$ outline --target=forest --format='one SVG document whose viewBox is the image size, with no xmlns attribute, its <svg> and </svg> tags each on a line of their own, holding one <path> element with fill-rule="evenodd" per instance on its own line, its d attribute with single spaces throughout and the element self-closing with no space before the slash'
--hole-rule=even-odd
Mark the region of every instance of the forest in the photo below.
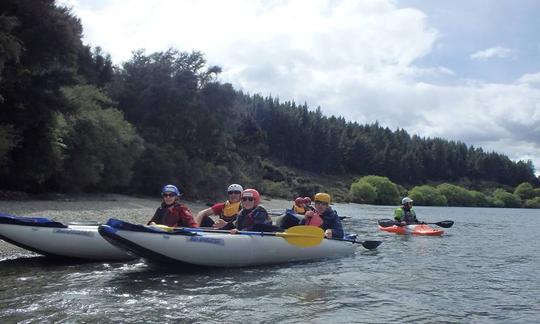
<svg viewBox="0 0 540 324">
<path fill-rule="evenodd" d="M 356 178 L 369 175 L 383 176 L 404 187 L 410 188 L 430 183 L 466 183 L 472 187 L 487 183 L 513 188 L 525 182 L 537 188 L 540 184 L 531 161 L 513 161 L 504 155 L 460 142 L 409 134 L 405 129 L 392 130 L 375 122 L 362 125 L 339 116 L 325 116 L 320 108 L 280 100 L 275 97 L 244 93 L 219 80 L 221 67 L 207 65 L 204 53 L 196 51 L 187 52 L 172 48 L 153 53 L 135 48 L 130 59 L 120 65 L 113 64 L 111 57 L 101 48 L 83 44 L 81 21 L 67 8 L 59 6 L 52 0 L 3 0 L 0 8 L 0 189 L 33 193 L 52 192 L 116 192 L 132 194 L 157 195 L 161 186 L 167 183 L 179 184 L 187 197 L 201 199 L 222 196 L 227 185 L 233 182 L 260 189 L 263 194 L 279 196 L 312 194 L 325 186 L 318 178 L 339 177 L 345 193 Z M 347 200 L 347 193 L 340 198 Z"/>
</svg>

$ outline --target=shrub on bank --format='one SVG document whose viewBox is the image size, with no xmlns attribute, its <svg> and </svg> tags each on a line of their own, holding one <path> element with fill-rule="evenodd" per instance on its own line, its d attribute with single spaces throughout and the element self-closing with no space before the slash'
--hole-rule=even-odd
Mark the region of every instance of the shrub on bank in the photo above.
<svg viewBox="0 0 540 324">
<path fill-rule="evenodd" d="M 447 198 L 439 192 L 436 188 L 429 185 L 423 185 L 421 186 L 417 186 L 410 190 L 408 196 L 413 200 L 416 205 L 433 206 L 447 206 Z"/>
<path fill-rule="evenodd" d="M 475 206 L 475 201 L 474 197 L 471 192 L 464 188 L 454 185 L 448 183 L 444 183 L 437 186 L 437 190 L 446 197 L 449 206 Z"/>
<path fill-rule="evenodd" d="M 504 205 L 503 206 L 503 207 L 510 208 L 517 208 L 521 207 L 521 200 L 518 196 L 508 192 L 502 189 L 496 189 L 493 196 L 496 202 L 497 201 L 502 201 Z M 500 206 L 495 206 L 498 207 Z"/>
<path fill-rule="evenodd" d="M 373 203 L 380 205 L 394 205 L 399 203 L 400 196 L 397 185 L 389 180 L 387 177 L 383 177 L 374 175 L 371 175 L 360 178 L 352 184 L 349 192 L 353 197 L 353 188 L 358 188 L 358 186 L 365 183 L 368 184 L 375 189 L 376 196 Z M 367 193 L 370 189 L 365 189 Z M 368 188 L 367 186 L 363 186 L 363 188 Z"/>
<path fill-rule="evenodd" d="M 530 199 L 536 196 L 535 190 L 531 184 L 527 182 L 523 182 L 515 188 L 514 193 L 517 196 L 521 198 L 519 199 L 525 200 Z"/>
<path fill-rule="evenodd" d="M 524 207 L 529 208 L 540 208 L 540 197 L 534 197 L 534 198 L 526 200 L 524 206 Z"/>
<path fill-rule="evenodd" d="M 368 204 L 372 204 L 375 202 L 377 195 L 376 189 L 370 184 L 366 182 L 356 182 L 351 185 L 350 192 L 352 201 L 357 203 Z"/>
</svg>

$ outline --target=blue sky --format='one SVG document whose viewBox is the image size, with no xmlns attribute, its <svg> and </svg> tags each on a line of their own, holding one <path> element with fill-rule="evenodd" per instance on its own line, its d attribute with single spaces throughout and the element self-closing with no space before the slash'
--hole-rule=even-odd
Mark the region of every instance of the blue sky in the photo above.
<svg viewBox="0 0 540 324">
<path fill-rule="evenodd" d="M 398 7 L 415 7 L 423 11 L 427 17 L 427 24 L 440 32 L 441 36 L 433 50 L 429 55 L 418 62 L 420 65 L 429 66 L 436 64 L 442 64 L 453 70 L 462 78 L 485 80 L 491 82 L 510 82 L 531 71 L 540 71 L 540 45 L 538 33 L 540 29 L 540 1 L 522 0 L 515 1 L 505 0 L 433 1 L 404 0 L 396 2 Z M 506 57 L 494 56 L 490 59 L 471 59 L 470 54 L 493 47 L 502 47 L 510 50 Z"/>
<path fill-rule="evenodd" d="M 308 104 L 313 110 L 319 105 L 324 113 L 338 115 L 360 123 L 379 123 L 392 129 L 403 128 L 411 134 L 456 140 L 505 154 L 514 160 L 531 160 L 540 170 L 540 36 L 540 1 L 520 0 L 421 1 L 417 0 L 275 0 L 271 1 L 253 0 L 158 0 L 148 1 L 126 0 L 65 0 L 58 3 L 69 5 L 81 20 L 84 30 L 84 41 L 111 54 L 117 65 L 129 59 L 133 50 L 144 48 L 149 53 L 173 47 L 183 51 L 198 50 L 204 52 L 209 63 L 220 65 L 223 69 L 220 81 L 232 83 L 236 89 Z"/>
</svg>

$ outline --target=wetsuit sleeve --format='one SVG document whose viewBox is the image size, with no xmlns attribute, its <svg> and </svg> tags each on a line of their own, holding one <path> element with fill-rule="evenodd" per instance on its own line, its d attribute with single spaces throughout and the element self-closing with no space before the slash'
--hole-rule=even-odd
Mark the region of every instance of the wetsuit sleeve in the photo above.
<svg viewBox="0 0 540 324">
<path fill-rule="evenodd" d="M 331 220 L 330 220 L 328 228 L 332 230 L 332 236 L 336 238 L 343 238 L 344 234 L 343 228 L 340 220 L 338 214 L 334 211 L 332 214 Z"/>
<path fill-rule="evenodd" d="M 180 215 L 182 224 L 183 226 L 188 227 L 194 228 L 195 227 L 199 227 L 194 218 L 190 210 L 186 206 L 182 206 Z"/>
<path fill-rule="evenodd" d="M 413 220 L 415 223 L 419 223 L 418 219 L 417 219 L 415 211 L 411 209 L 411 212 L 413 216 Z"/>
<path fill-rule="evenodd" d="M 159 211 L 161 209 L 157 208 L 155 213 L 153 217 L 147 222 L 147 225 L 150 225 L 151 222 L 155 222 L 156 224 L 158 223 L 158 219 Z"/>
<path fill-rule="evenodd" d="M 397 221 L 401 221 L 402 216 L 403 216 L 402 210 L 400 208 L 396 208 L 398 209 L 395 209 L 394 214 L 394 219 Z"/>
</svg>

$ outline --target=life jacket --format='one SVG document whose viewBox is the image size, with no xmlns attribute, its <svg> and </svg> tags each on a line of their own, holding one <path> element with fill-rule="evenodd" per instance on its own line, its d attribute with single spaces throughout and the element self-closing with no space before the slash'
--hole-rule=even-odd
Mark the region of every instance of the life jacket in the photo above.
<svg viewBox="0 0 540 324">
<path fill-rule="evenodd" d="M 400 221 L 403 221 L 407 223 L 408 224 L 413 224 L 417 222 L 415 211 L 411 208 L 410 210 L 406 210 L 402 208 L 404 207 L 401 207 L 396 210 L 398 210 L 397 213 L 400 217 L 399 218 Z"/>
<path fill-rule="evenodd" d="M 314 226 L 319 227 L 323 224 L 323 220 L 319 214 L 320 213 L 314 212 L 310 218 L 307 218 L 304 225 L 310 226 Z"/>
<path fill-rule="evenodd" d="M 246 209 L 242 210 L 238 217 L 236 227 L 241 230 L 248 228 L 251 228 L 255 223 L 255 214 L 261 212 L 265 212 L 266 214 L 266 210 L 262 207 L 258 206 L 249 211 L 245 210 Z M 270 216 L 266 215 L 267 220 L 266 218 L 267 223 L 271 225 L 271 221 Z"/>
<path fill-rule="evenodd" d="M 228 222 L 232 221 L 235 219 L 239 212 L 241 208 L 240 202 L 231 203 L 228 199 L 225 203 L 224 207 L 220 215 L 220 218 Z"/>
<path fill-rule="evenodd" d="M 293 211 L 297 214 L 304 215 L 306 211 L 306 209 L 302 207 L 300 207 L 295 204 L 294 203 L 292 210 L 293 208 Z"/>
</svg>

